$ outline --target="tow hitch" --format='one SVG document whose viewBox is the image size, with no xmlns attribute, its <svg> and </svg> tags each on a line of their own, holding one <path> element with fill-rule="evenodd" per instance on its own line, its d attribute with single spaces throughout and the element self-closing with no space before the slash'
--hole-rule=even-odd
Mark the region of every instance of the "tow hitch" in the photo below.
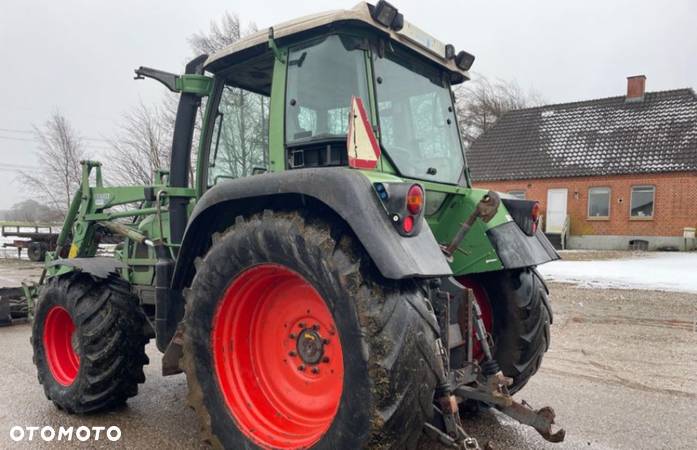
<svg viewBox="0 0 697 450">
<path fill-rule="evenodd" d="M 519 402 L 513 399 L 508 389 L 513 380 L 504 375 L 492 354 L 490 337 L 487 333 L 482 318 L 482 313 L 472 291 L 457 285 L 449 286 L 446 282 L 445 290 L 438 289 L 436 296 L 450 296 L 450 291 L 460 291 L 464 297 L 467 331 L 467 336 L 475 336 L 484 355 L 481 363 L 473 357 L 471 338 L 469 339 L 467 360 L 461 368 L 450 370 L 447 383 L 441 383 L 447 390 L 438 390 L 434 410 L 436 418 L 432 424 L 426 424 L 425 433 L 433 439 L 450 448 L 465 449 L 481 449 L 477 440 L 466 433 L 460 421 L 457 404 L 469 400 L 485 403 L 495 407 L 501 412 L 521 423 L 532 427 L 546 440 L 553 443 L 562 442 L 565 437 L 565 429 L 556 427 L 554 410 L 550 407 L 546 406 L 536 410 L 525 401 Z M 448 324 L 449 308 L 445 308 L 444 317 L 439 318 Z M 436 351 L 438 357 L 442 358 L 445 353 L 442 345 Z M 434 303 L 449 305 L 449 301 Z M 484 448 L 493 448 L 489 443 Z M 448 336 L 445 340 L 447 349 Z"/>
</svg>

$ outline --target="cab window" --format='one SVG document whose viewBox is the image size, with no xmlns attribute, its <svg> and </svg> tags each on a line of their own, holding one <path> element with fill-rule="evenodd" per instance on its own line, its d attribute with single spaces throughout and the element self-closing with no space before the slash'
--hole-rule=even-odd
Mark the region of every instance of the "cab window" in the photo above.
<svg viewBox="0 0 697 450">
<path fill-rule="evenodd" d="M 329 35 L 289 49 L 286 100 L 286 143 L 291 145 L 297 143 L 345 138 L 347 132 L 349 107 L 353 96 L 362 98 L 364 104 L 368 105 L 368 81 L 365 57 L 365 52 L 360 49 L 363 40 L 343 35 Z"/>
<path fill-rule="evenodd" d="M 252 175 L 255 170 L 266 169 L 268 161 L 268 125 L 269 97 L 239 88 L 225 85 L 223 88 L 216 116 L 209 156 L 208 181 L 209 186 L 216 184 L 226 179 L 232 179 Z"/>
</svg>

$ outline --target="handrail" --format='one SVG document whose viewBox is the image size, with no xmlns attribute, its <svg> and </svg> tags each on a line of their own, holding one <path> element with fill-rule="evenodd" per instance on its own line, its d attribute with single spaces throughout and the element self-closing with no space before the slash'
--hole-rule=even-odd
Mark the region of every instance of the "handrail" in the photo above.
<svg viewBox="0 0 697 450">
<path fill-rule="evenodd" d="M 562 250 L 566 250 L 566 244 L 567 238 L 570 232 L 570 215 L 566 215 L 564 223 L 561 232 L 561 238 L 560 236 Z"/>
</svg>

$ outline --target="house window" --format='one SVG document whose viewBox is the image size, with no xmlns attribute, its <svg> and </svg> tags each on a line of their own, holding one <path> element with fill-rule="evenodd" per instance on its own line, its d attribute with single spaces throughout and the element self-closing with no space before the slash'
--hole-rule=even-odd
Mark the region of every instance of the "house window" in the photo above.
<svg viewBox="0 0 697 450">
<path fill-rule="evenodd" d="M 507 193 L 515 198 L 523 200 L 525 199 L 525 191 L 523 190 L 512 190 Z"/>
<path fill-rule="evenodd" d="M 630 214 L 630 218 L 652 218 L 654 213 L 655 186 L 633 186 L 631 191 Z"/>
<path fill-rule="evenodd" d="M 588 196 L 588 218 L 609 218 L 610 202 L 610 194 L 611 192 L 609 188 L 590 188 Z"/>
</svg>

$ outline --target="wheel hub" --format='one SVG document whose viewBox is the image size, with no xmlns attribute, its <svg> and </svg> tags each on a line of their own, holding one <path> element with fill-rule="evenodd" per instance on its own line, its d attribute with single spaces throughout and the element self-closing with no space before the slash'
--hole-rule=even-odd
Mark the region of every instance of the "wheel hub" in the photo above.
<svg viewBox="0 0 697 450">
<path fill-rule="evenodd" d="M 324 355 L 324 342 L 325 340 L 315 328 L 318 328 L 316 324 L 314 328 L 305 328 L 302 330 L 297 338 L 296 343 L 297 352 L 300 358 L 304 363 L 312 365 L 319 363 Z"/>
</svg>

